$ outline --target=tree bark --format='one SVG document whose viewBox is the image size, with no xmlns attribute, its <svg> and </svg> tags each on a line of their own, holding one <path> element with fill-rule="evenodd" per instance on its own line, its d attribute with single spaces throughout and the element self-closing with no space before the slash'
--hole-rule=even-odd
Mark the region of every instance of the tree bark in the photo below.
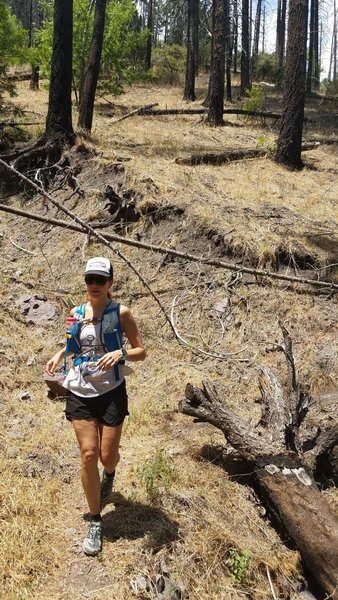
<svg viewBox="0 0 338 600">
<path fill-rule="evenodd" d="M 281 121 L 281 128 L 277 144 L 276 157 L 276 162 L 297 169 L 302 168 L 303 164 L 301 158 L 301 147 L 304 116 L 305 92 L 306 46 L 307 18 L 307 0 L 290 0 L 289 11 L 287 54 L 285 72 L 285 86 L 283 100 L 284 109 Z"/>
<path fill-rule="evenodd" d="M 274 373 L 266 367 L 262 368 L 259 379 L 262 407 L 262 418 L 259 427 L 255 427 L 240 418 L 227 408 L 223 391 L 216 385 L 204 381 L 202 390 L 187 384 L 185 398 L 179 404 L 179 411 L 203 421 L 207 421 L 222 431 L 238 456 L 249 463 L 250 470 L 254 471 L 254 482 L 259 491 L 262 502 L 266 505 L 273 518 L 294 543 L 300 552 L 306 568 L 325 593 L 338 600 L 338 520 L 317 487 L 307 460 L 308 453 L 302 445 L 299 428 L 308 410 L 309 398 L 297 381 L 290 336 L 284 327 L 280 322 L 285 343 L 281 347 L 286 357 L 288 368 L 288 382 L 285 390 Z M 326 431 L 318 446 L 314 439 L 314 445 L 320 455 L 332 449 L 338 442 L 338 426 L 331 431 Z"/>
<path fill-rule="evenodd" d="M 254 32 L 253 46 L 252 53 L 252 71 L 254 72 L 255 68 L 255 64 L 259 51 L 259 42 L 261 26 L 261 16 L 262 0 L 257 0 L 256 15 L 255 19 Z"/>
<path fill-rule="evenodd" d="M 73 0 L 55 0 L 54 7 L 54 24 L 53 47 L 51 65 L 51 71 L 48 112 L 46 122 L 46 129 L 44 137 L 46 141 L 53 141 L 60 138 L 68 142 L 73 142 L 74 138 L 74 134 L 72 125 L 71 102 L 72 74 L 72 43 L 73 21 Z"/>
<path fill-rule="evenodd" d="M 29 88 L 34 91 L 39 90 L 39 66 L 37 65 L 32 65 L 31 70 L 31 75 Z"/>
<path fill-rule="evenodd" d="M 249 0 L 242 0 L 242 34 L 241 41 L 242 39 L 241 62 L 241 76 L 240 91 L 241 95 L 245 95 L 245 89 L 250 88 L 250 51 L 249 28 Z"/>
<path fill-rule="evenodd" d="M 276 56 L 279 70 L 281 71 L 283 67 L 284 60 L 285 44 L 286 20 L 286 14 L 287 0 L 278 0 L 277 16 L 276 39 Z"/>
<path fill-rule="evenodd" d="M 314 84 L 313 86 L 315 90 L 320 90 L 320 68 L 319 45 L 319 4 L 318 0 L 313 0 L 314 4 Z"/>
<path fill-rule="evenodd" d="M 231 74 L 231 70 L 233 47 L 233 36 L 231 22 L 232 22 L 231 13 L 231 9 L 230 0 L 225 0 L 226 6 L 225 36 L 226 62 L 226 97 L 227 101 L 232 102 Z"/>
<path fill-rule="evenodd" d="M 92 41 L 84 81 L 81 94 L 80 101 L 78 123 L 78 127 L 91 132 L 93 118 L 94 104 L 97 85 L 99 75 L 103 42 L 105 20 L 106 6 L 107 0 L 96 0 Z"/>
<path fill-rule="evenodd" d="M 225 0 L 214 0 L 213 38 L 212 47 L 211 68 L 209 84 L 209 99 L 208 112 L 206 120 L 209 124 L 219 125 L 223 124 L 224 93 L 225 75 Z"/>
<path fill-rule="evenodd" d="M 237 74 L 238 70 L 237 69 L 237 64 L 238 42 L 238 0 L 234 0 L 233 3 L 233 21 L 234 19 L 233 28 L 233 70 L 234 74 Z"/>
<path fill-rule="evenodd" d="M 146 68 L 149 70 L 151 67 L 152 50 L 153 38 L 153 29 L 154 25 L 153 20 L 153 0 L 148 0 L 148 7 L 147 26 L 149 33 L 147 41 L 146 52 Z"/>
<path fill-rule="evenodd" d="M 311 93 L 312 87 L 314 63 L 314 32 L 315 10 L 315 0 L 310 0 L 310 13 L 309 34 L 309 38 L 308 61 L 308 65 L 306 83 L 306 89 L 307 93 Z"/>
<path fill-rule="evenodd" d="M 197 44 L 198 35 L 197 37 L 198 17 L 198 4 L 199 0 L 188 0 L 188 11 L 187 34 L 187 57 L 186 61 L 185 84 L 183 100 L 196 101 L 195 86 L 196 68 Z"/>
</svg>

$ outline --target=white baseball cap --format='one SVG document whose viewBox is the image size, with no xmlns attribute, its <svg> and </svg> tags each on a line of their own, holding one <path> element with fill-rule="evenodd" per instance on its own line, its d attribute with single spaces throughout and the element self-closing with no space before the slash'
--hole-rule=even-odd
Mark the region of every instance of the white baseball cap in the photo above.
<svg viewBox="0 0 338 600">
<path fill-rule="evenodd" d="M 111 264 L 109 259 L 104 257 L 95 257 L 90 259 L 89 259 L 86 265 L 85 271 L 85 275 L 89 274 L 93 274 L 100 275 L 107 277 L 111 277 Z"/>
</svg>

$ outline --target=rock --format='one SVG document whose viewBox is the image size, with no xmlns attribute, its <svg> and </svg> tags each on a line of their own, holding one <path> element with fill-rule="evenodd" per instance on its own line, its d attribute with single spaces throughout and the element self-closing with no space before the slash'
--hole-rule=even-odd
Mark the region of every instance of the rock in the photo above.
<svg viewBox="0 0 338 600">
<path fill-rule="evenodd" d="M 16 300 L 15 304 L 25 319 L 28 324 L 46 325 L 54 321 L 58 314 L 57 308 L 54 304 L 48 303 L 45 295 L 37 294 L 35 295 L 25 294 Z"/>
<path fill-rule="evenodd" d="M 14 448 L 8 449 L 7 453 L 7 457 L 11 459 L 16 458 L 20 455 L 21 451 L 21 448 L 17 447 L 12 447 Z"/>
<path fill-rule="evenodd" d="M 149 581 L 145 576 L 139 574 L 133 582 L 132 586 L 135 592 L 137 593 L 141 591 L 150 591 L 151 587 Z"/>
<path fill-rule="evenodd" d="M 24 392 L 20 392 L 18 396 L 18 399 L 22 401 L 27 401 L 32 400 L 32 396 L 31 396 L 30 392 L 26 391 L 22 391 Z"/>
<path fill-rule="evenodd" d="M 171 457 L 181 454 L 182 454 L 185 452 L 185 448 L 183 447 L 176 447 L 168 449 L 167 454 Z"/>
<path fill-rule="evenodd" d="M 66 528 L 65 533 L 68 537 L 72 537 L 76 535 L 77 531 L 76 528 Z"/>
</svg>

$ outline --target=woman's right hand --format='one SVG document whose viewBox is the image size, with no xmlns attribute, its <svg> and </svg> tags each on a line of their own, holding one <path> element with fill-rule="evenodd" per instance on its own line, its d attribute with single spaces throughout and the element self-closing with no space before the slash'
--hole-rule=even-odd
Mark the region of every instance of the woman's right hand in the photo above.
<svg viewBox="0 0 338 600">
<path fill-rule="evenodd" d="M 48 375 L 53 376 L 55 372 L 55 370 L 60 363 L 64 352 L 64 348 L 58 352 L 47 362 L 46 367 L 46 371 Z"/>
</svg>

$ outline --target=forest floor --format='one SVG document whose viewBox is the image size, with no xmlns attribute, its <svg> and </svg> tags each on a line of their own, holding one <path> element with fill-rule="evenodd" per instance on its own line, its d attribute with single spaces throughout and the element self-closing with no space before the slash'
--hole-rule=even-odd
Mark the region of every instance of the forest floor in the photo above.
<svg viewBox="0 0 338 600">
<path fill-rule="evenodd" d="M 315 403 L 311 420 L 338 417 L 327 413 L 323 395 L 337 386 L 337 298 L 328 290 L 243 274 L 234 277 L 230 271 L 122 245 L 118 246 L 147 279 L 188 345 L 179 344 L 148 291 L 126 265 L 100 244 L 81 234 L 2 213 L 0 230 L 3 261 L 1 267 L 2 349 L 0 449 L 0 553 L 1 595 L 3 599 L 114 600 L 158 598 L 150 583 L 164 570 L 172 583 L 169 598 L 237 600 L 298 599 L 306 584 L 299 555 L 272 526 L 251 485 L 250 477 L 234 462 L 225 469 L 220 458 L 227 443 L 222 433 L 207 423 L 196 423 L 177 411 L 187 381 L 199 386 L 206 378 L 223 384 L 227 405 L 255 425 L 260 417 L 257 366 L 270 365 L 285 381 L 286 371 L 282 355 L 272 351 L 282 338 L 277 320 L 281 319 L 292 335 L 299 380 L 309 385 Z M 337 145 L 325 143 L 303 155 L 305 167 L 301 172 L 290 172 L 267 157 L 214 166 L 183 166 L 175 163 L 175 157 L 193 153 L 274 145 L 279 125 L 227 115 L 223 128 L 209 128 L 198 116 L 135 116 L 114 124 L 115 119 L 140 106 L 156 101 L 161 108 L 198 107 L 206 95 L 206 79 L 199 79 L 197 103 L 182 102 L 182 88 L 135 86 L 111 104 L 102 99 L 97 105 L 91 139 L 81 138 L 72 153 L 82 194 L 69 197 L 72 190 L 48 189 L 68 208 L 91 223 L 111 219 L 105 190 L 108 185 L 136 206 L 135 222 L 127 223 L 121 211 L 119 223 L 99 232 L 114 232 L 149 243 L 291 275 L 338 281 L 338 178 Z M 45 363 L 63 342 L 64 319 L 70 308 L 83 300 L 83 264 L 89 256 L 109 253 L 115 266 L 114 298 L 131 307 L 141 329 L 148 355 L 145 363 L 135 364 L 128 382 L 130 413 L 124 429 L 113 503 L 104 508 L 104 548 L 98 558 L 83 557 L 80 546 L 87 527 L 87 512 L 79 478 L 79 454 L 70 423 L 65 420 L 63 401 L 49 399 L 43 377 Z M 337 107 L 323 98 L 310 98 L 305 111 L 310 118 L 304 133 L 304 140 L 337 141 L 338 121 Z M 57 315 L 49 325 L 27 323 L 16 302 L 26 294 L 42 296 L 56 306 Z M 2 187 L 1 201 L 48 217 L 65 218 L 55 207 L 27 191 L 15 197 Z M 22 81 L 16 103 L 43 121 L 47 110 L 47 91 L 31 92 Z M 338 515 L 338 493 L 331 480 L 325 480 L 322 492 Z M 275 91 L 267 90 L 266 110 L 281 110 L 281 99 Z M 228 355 L 222 360 L 209 356 L 216 353 Z"/>
</svg>

